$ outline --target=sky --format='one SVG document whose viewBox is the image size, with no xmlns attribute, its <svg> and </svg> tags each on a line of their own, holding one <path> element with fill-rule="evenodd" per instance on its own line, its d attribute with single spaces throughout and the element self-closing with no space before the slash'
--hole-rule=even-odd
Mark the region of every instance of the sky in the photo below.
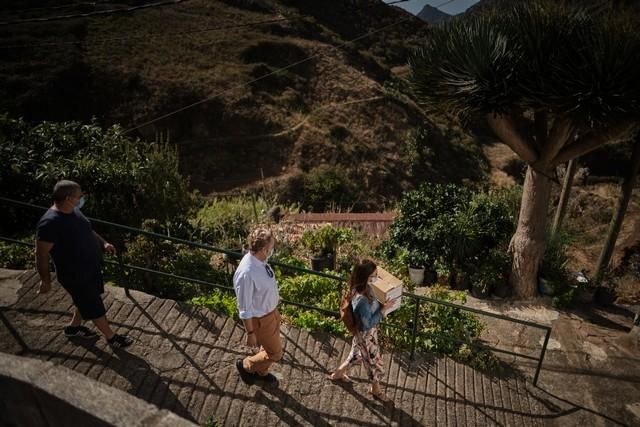
<svg viewBox="0 0 640 427">
<path fill-rule="evenodd" d="M 436 7 L 441 4 L 446 2 L 448 0 L 409 0 L 409 1 L 396 4 L 396 6 L 403 8 L 416 15 L 426 4 Z M 440 10 L 449 14 L 454 15 L 463 12 L 472 5 L 478 2 L 478 0 L 453 0 L 451 2 L 439 7 Z M 385 2 L 390 2 L 389 0 L 385 0 Z"/>
</svg>

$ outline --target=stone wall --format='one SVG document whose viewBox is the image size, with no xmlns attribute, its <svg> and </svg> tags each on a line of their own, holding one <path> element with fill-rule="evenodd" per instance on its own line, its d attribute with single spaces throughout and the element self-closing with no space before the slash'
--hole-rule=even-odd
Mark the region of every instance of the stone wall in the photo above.
<svg viewBox="0 0 640 427">
<path fill-rule="evenodd" d="M 155 406 L 122 391 L 93 380 L 62 366 L 40 360 L 0 353 L 0 426 L 28 426 L 32 427 L 47 426 L 93 426 L 97 427 L 110 426 L 180 427 L 197 425 L 166 410 L 160 410 Z"/>
</svg>

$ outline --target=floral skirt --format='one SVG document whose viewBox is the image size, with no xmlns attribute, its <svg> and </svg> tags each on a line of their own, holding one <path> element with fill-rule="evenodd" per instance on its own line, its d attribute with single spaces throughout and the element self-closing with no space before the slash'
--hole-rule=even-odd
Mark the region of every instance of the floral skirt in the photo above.
<svg viewBox="0 0 640 427">
<path fill-rule="evenodd" d="M 351 350 L 347 358 L 348 368 L 359 363 L 363 363 L 367 371 L 368 376 L 371 381 L 381 382 L 384 379 L 385 375 L 382 357 L 378 340 L 377 326 L 364 332 L 360 332 L 353 337 Z"/>
</svg>

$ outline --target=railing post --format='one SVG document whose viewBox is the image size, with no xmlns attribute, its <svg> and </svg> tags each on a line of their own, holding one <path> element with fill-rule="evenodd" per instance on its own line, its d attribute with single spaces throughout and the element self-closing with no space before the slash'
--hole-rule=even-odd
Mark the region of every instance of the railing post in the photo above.
<svg viewBox="0 0 640 427">
<path fill-rule="evenodd" d="M 537 386 L 538 377 L 540 372 L 547 347 L 551 332 L 550 328 L 546 330 L 545 338 L 536 370 L 533 381 L 533 386 Z"/>
<path fill-rule="evenodd" d="M 123 286 L 125 290 L 125 294 L 128 298 L 130 295 L 128 281 L 126 277 L 124 266 L 124 262 L 123 262 L 121 253 L 118 250 L 117 257 L 119 268 L 120 275 L 122 282 L 122 286 Z"/>
<path fill-rule="evenodd" d="M 415 355 L 415 351 L 417 335 L 418 324 L 419 316 L 420 300 L 415 298 L 415 308 L 413 322 L 412 334 L 411 349 L 410 356 L 410 360 L 413 360 Z"/>
</svg>

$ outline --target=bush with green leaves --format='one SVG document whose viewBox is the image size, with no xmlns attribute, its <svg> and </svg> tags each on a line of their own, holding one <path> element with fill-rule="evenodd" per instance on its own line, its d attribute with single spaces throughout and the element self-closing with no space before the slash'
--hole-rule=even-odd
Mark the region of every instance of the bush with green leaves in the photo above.
<svg viewBox="0 0 640 427">
<path fill-rule="evenodd" d="M 28 243 L 32 246 L 27 246 L 9 242 L 0 241 L 0 268 L 17 269 L 17 270 L 34 268 L 35 265 L 34 250 L 33 244 L 34 240 L 34 235 L 20 240 Z"/>
<path fill-rule="evenodd" d="M 495 249 L 489 252 L 487 256 L 483 258 L 481 263 L 475 267 L 474 271 L 470 276 L 471 285 L 483 291 L 494 289 L 498 284 L 507 282 L 511 264 L 511 260 L 504 250 L 500 249 Z"/>
<path fill-rule="evenodd" d="M 450 235 L 454 229 L 455 223 L 455 214 L 467 205 L 471 197 L 470 191 L 465 188 L 454 185 L 425 184 L 413 191 L 405 193 L 399 203 L 399 213 L 390 227 L 391 254 L 394 248 L 403 248 L 412 254 L 422 254 L 422 261 L 427 267 L 432 265 L 438 257 L 443 256 L 444 243 L 451 240 Z"/>
<path fill-rule="evenodd" d="M 569 308 L 573 303 L 575 295 L 575 290 L 569 286 L 569 276 L 567 268 L 569 260 L 567 249 L 573 239 L 571 235 L 565 231 L 561 230 L 554 235 L 547 238 L 547 242 L 543 259 L 539 272 L 539 277 L 545 279 L 553 291 L 552 305 L 556 308 Z"/>
<path fill-rule="evenodd" d="M 421 301 L 418 319 L 418 337 L 416 341 L 416 350 L 425 352 L 446 355 L 476 367 L 495 371 L 498 367 L 498 360 L 493 354 L 485 350 L 478 349 L 476 345 L 480 343 L 479 339 L 484 327 L 480 320 L 472 314 L 455 307 L 450 307 L 445 305 Z M 411 335 L 408 331 L 412 329 L 415 310 L 415 305 L 410 299 L 405 298 L 400 309 L 390 315 L 388 322 L 398 325 L 405 330 L 401 330 L 391 327 L 383 328 L 383 336 L 396 347 L 409 349 L 411 345 Z M 466 294 L 460 291 L 452 292 L 440 286 L 430 288 L 427 296 L 447 302 L 462 303 L 466 302 Z"/>
<path fill-rule="evenodd" d="M 280 295 L 282 299 L 313 306 L 324 310 L 337 311 L 340 298 L 345 289 L 345 284 L 332 279 L 312 274 L 303 274 L 295 276 L 280 276 L 278 280 L 280 289 Z M 343 335 L 347 332 L 340 320 L 326 315 L 322 313 L 283 303 L 281 307 L 282 313 L 293 325 L 309 330 L 319 329 Z"/>
<path fill-rule="evenodd" d="M 238 198 L 230 198 L 228 199 L 216 199 L 208 201 L 198 212 L 195 219 L 191 221 L 194 227 L 200 231 L 203 240 L 210 244 L 225 248 L 240 248 L 244 246 L 252 224 L 257 223 L 262 215 L 270 206 L 262 199 Z"/>
<path fill-rule="evenodd" d="M 399 204 L 399 214 L 391 225 L 389 242 L 383 249 L 385 259 L 390 260 L 406 251 L 407 260 L 410 264 L 444 268 L 451 273 L 462 271 L 469 274 L 474 272 L 491 250 L 504 243 L 513 232 L 515 225 L 515 207 L 510 192 L 506 190 L 473 193 L 468 189 L 451 184 L 446 185 L 428 184 L 405 194 Z"/>
<path fill-rule="evenodd" d="M 211 310 L 217 311 L 222 313 L 239 321 L 239 316 L 237 306 L 237 300 L 232 289 L 229 291 L 217 289 L 205 294 L 191 298 L 190 303 L 199 306 L 205 307 Z"/>
<path fill-rule="evenodd" d="M 308 269 L 307 261 L 292 255 L 281 256 L 279 252 L 276 252 L 273 257 L 273 260 L 286 265 L 304 269 Z M 294 276 L 298 274 L 295 270 L 283 267 L 277 265 L 273 265 L 274 269 L 276 272 L 277 277 L 286 276 Z M 270 264 L 274 264 L 271 261 Z"/>
<path fill-rule="evenodd" d="M 567 249 L 572 240 L 571 236 L 564 231 L 560 231 L 554 235 L 548 238 L 542 263 L 540 267 L 539 275 L 549 281 L 556 283 L 567 282 L 567 265 L 569 261 Z"/>
<path fill-rule="evenodd" d="M 214 269 L 210 262 L 213 252 L 201 249 L 195 249 L 186 245 L 176 244 L 170 241 L 140 235 L 129 244 L 122 256 L 123 261 L 128 264 L 175 275 L 196 279 L 220 285 L 231 286 L 231 274 L 224 271 Z M 126 274 L 126 279 L 130 287 L 159 297 L 173 299 L 181 301 L 187 301 L 194 297 L 210 292 L 213 288 L 187 281 L 140 271 L 128 270 Z M 111 266 L 109 271 L 112 276 L 118 272 Z M 150 227 L 149 221 L 145 225 L 145 229 Z M 115 276 L 116 284 L 119 279 Z"/>
<path fill-rule="evenodd" d="M 301 208 L 313 212 L 324 212 L 334 208 L 338 209 L 351 208 L 362 196 L 362 191 L 344 168 L 325 165 L 321 165 L 309 171 L 293 176 L 279 192 L 283 202 L 292 203 L 298 203 Z"/>
<path fill-rule="evenodd" d="M 318 256 L 322 256 L 335 255 L 340 245 L 350 242 L 353 238 L 353 233 L 351 229 L 347 228 L 335 227 L 329 224 L 320 227 L 307 229 L 302 235 L 300 239 L 303 246 L 311 252 L 311 255 Z"/>
<path fill-rule="evenodd" d="M 87 194 L 87 202 L 83 210 L 86 214 L 119 223 L 138 227 L 144 218 L 152 218 L 164 223 L 184 219 L 196 202 L 196 196 L 188 190 L 188 181 L 179 174 L 176 148 L 164 143 L 150 143 L 125 137 L 122 128 L 115 126 L 104 129 L 95 122 L 88 124 L 74 122 L 29 124 L 21 119 L 13 119 L 5 115 L 0 115 L 0 163 L 7 166 L 0 169 L 0 180 L 4 196 L 45 206 L 50 205 L 53 186 L 59 179 L 70 179 L 78 182 Z M 25 208 L 3 208 L 0 212 L 0 222 L 13 231 L 32 230 L 35 223 L 32 218 L 24 219 Z"/>
</svg>

